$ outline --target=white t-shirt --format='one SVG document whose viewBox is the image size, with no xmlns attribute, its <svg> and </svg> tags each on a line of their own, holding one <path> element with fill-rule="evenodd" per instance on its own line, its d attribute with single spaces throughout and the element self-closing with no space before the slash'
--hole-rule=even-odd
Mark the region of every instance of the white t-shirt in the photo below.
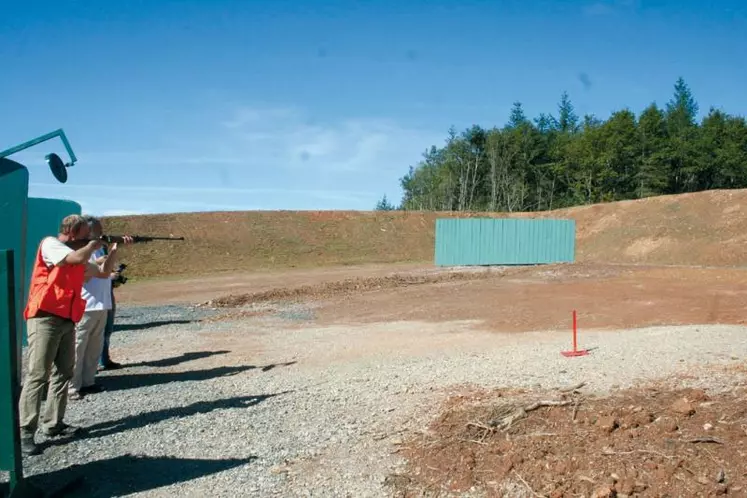
<svg viewBox="0 0 747 498">
<path fill-rule="evenodd" d="M 109 310 L 112 308 L 111 295 L 111 287 L 112 283 L 110 278 L 92 278 L 83 284 L 82 296 L 86 303 L 86 311 L 101 310 Z M 100 248 L 91 255 L 90 263 L 95 264 L 96 259 L 105 256 L 104 250 Z"/>
<path fill-rule="evenodd" d="M 97 310 L 108 310 L 112 308 L 111 297 L 111 280 L 108 278 L 92 278 L 83 285 L 82 296 L 86 303 L 86 311 Z M 68 246 L 55 237 L 46 237 L 41 244 L 42 259 L 50 267 L 59 264 L 66 256 L 74 251 Z M 99 249 L 92 254 L 89 264 L 95 264 L 95 260 L 104 255 L 103 249 Z"/>
<path fill-rule="evenodd" d="M 44 261 L 49 267 L 54 266 L 63 260 L 66 256 L 74 251 L 68 246 L 55 237 L 47 237 L 42 240 L 41 247 L 42 257 Z"/>
</svg>

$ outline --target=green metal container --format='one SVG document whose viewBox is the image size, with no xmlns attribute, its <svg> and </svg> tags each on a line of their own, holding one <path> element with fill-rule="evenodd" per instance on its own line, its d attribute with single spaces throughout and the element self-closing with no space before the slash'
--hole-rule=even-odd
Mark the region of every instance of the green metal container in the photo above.
<svg viewBox="0 0 747 498">
<path fill-rule="evenodd" d="M 441 266 L 504 265 L 524 265 L 575 262 L 575 221 L 562 219 L 469 218 L 440 218 L 436 220 L 435 241 L 435 265 Z"/>
</svg>

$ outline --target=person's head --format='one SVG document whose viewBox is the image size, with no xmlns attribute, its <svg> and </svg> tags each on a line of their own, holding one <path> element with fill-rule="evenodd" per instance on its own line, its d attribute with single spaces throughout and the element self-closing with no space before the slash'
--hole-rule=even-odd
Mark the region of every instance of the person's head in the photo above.
<svg viewBox="0 0 747 498">
<path fill-rule="evenodd" d="M 90 238 L 90 228 L 85 218 L 79 215 L 74 214 L 68 216 L 63 219 L 60 226 L 58 238 L 64 242 Z"/>
<path fill-rule="evenodd" d="M 101 221 L 99 219 L 92 216 L 86 216 L 85 218 L 90 230 L 90 238 L 99 238 L 103 233 L 103 229 Z"/>
</svg>

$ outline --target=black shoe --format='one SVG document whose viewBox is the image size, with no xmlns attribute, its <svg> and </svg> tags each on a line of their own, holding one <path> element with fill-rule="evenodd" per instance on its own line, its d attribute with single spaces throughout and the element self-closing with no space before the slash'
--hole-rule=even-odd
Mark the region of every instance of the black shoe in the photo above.
<svg viewBox="0 0 747 498">
<path fill-rule="evenodd" d="M 32 456 L 41 454 L 41 451 L 39 447 L 35 442 L 33 436 L 27 436 L 21 438 L 21 451 L 24 456 Z"/>
<path fill-rule="evenodd" d="M 113 361 L 109 361 L 104 364 L 101 368 L 103 370 L 113 370 L 120 369 L 124 366 L 118 363 Z"/>
<path fill-rule="evenodd" d="M 105 390 L 103 386 L 96 384 L 89 386 L 85 386 L 81 389 L 81 393 L 85 395 L 90 394 L 103 392 Z"/>
<path fill-rule="evenodd" d="M 73 436 L 81 432 L 80 428 L 63 423 L 64 424 L 51 428 L 46 428 L 42 429 L 43 434 L 48 437 L 67 436 Z"/>
</svg>

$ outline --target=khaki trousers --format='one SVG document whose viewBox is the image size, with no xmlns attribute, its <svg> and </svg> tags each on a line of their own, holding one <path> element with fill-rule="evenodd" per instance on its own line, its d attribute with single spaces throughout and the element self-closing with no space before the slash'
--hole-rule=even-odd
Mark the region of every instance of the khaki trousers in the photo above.
<svg viewBox="0 0 747 498">
<path fill-rule="evenodd" d="M 28 364 L 27 375 L 22 388 L 19 403 L 20 430 L 23 437 L 33 436 L 38 429 L 43 392 L 49 380 L 49 386 L 42 423 L 43 429 L 50 430 L 62 425 L 67 404 L 67 394 L 69 382 L 72 377 L 75 359 L 75 325 L 73 321 L 52 315 L 29 318 L 27 324 L 28 348 Z"/>
<path fill-rule="evenodd" d="M 77 323 L 75 330 L 76 339 L 75 350 L 75 365 L 69 388 L 70 392 L 78 392 L 84 387 L 89 387 L 93 385 L 97 371 L 99 358 L 103 349 L 104 332 L 108 315 L 108 310 L 92 310 L 85 312 L 81 321 Z"/>
</svg>

